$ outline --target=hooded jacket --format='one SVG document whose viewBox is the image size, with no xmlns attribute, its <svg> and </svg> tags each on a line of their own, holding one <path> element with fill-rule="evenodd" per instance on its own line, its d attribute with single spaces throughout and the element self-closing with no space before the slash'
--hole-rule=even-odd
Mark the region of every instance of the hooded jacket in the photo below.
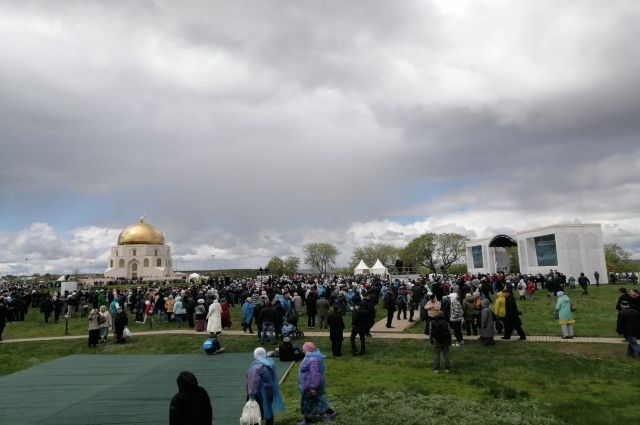
<svg viewBox="0 0 640 425">
<path fill-rule="evenodd" d="M 208 392 L 198 385 L 197 379 L 193 373 L 186 371 L 182 371 L 177 379 L 179 391 L 174 396 L 171 401 L 170 408 L 170 425 L 212 425 L 212 409 Z"/>
</svg>

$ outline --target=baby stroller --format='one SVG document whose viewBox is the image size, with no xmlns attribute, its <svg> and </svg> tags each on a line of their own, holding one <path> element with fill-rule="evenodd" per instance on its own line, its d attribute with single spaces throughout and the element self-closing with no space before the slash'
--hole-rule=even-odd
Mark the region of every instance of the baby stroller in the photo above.
<svg viewBox="0 0 640 425">
<path fill-rule="evenodd" d="M 299 317 L 294 313 L 292 312 L 286 320 L 282 328 L 282 336 L 283 338 L 288 336 L 292 339 L 300 339 L 304 338 L 304 334 L 298 327 L 298 321 Z"/>
</svg>

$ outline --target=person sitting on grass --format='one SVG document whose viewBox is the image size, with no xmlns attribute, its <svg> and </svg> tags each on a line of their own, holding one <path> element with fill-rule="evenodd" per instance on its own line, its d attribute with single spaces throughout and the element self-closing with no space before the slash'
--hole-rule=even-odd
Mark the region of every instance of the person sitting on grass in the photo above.
<svg viewBox="0 0 640 425">
<path fill-rule="evenodd" d="M 285 336 L 282 343 L 279 345 L 278 350 L 280 361 L 286 362 L 295 361 L 303 359 L 305 355 L 302 349 L 298 346 L 293 344 L 289 336 Z"/>
</svg>

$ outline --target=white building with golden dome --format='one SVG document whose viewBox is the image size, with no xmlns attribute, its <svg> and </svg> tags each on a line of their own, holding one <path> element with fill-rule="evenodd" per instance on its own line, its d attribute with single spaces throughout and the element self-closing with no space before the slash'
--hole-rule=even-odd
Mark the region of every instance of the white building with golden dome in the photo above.
<svg viewBox="0 0 640 425">
<path fill-rule="evenodd" d="M 144 221 L 144 216 L 138 222 L 128 226 L 121 232 L 118 238 L 117 245 L 113 246 L 109 257 L 106 270 L 104 274 L 105 278 L 118 279 L 116 278 L 132 279 L 155 280 L 170 279 L 175 277 L 172 266 L 170 247 L 166 245 L 164 235 L 160 230 Z"/>
</svg>

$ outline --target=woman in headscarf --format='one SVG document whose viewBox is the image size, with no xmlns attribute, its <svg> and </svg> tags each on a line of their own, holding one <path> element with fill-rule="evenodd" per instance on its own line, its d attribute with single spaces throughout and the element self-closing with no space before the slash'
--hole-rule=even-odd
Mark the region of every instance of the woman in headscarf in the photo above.
<svg viewBox="0 0 640 425">
<path fill-rule="evenodd" d="M 206 327 L 206 321 L 207 311 L 205 307 L 205 299 L 201 298 L 197 300 L 197 304 L 194 311 L 195 317 L 195 328 L 196 332 L 203 332 Z"/>
<path fill-rule="evenodd" d="M 559 323 L 561 327 L 563 334 L 563 339 L 572 339 L 574 335 L 573 330 L 573 326 L 575 323 L 572 310 L 573 310 L 569 296 L 562 291 L 558 291 L 557 294 L 558 299 L 555 308 L 558 312 Z"/>
<path fill-rule="evenodd" d="M 495 343 L 494 338 L 495 334 L 494 319 L 494 315 L 491 310 L 489 301 L 486 297 L 481 300 L 482 309 L 480 313 L 480 340 L 481 344 L 486 345 L 494 345 Z"/>
<path fill-rule="evenodd" d="M 97 309 L 93 308 L 88 316 L 89 324 L 89 331 L 88 346 L 91 348 L 95 348 L 99 340 L 100 330 L 100 315 Z"/>
<path fill-rule="evenodd" d="M 109 330 L 113 325 L 111 316 L 105 304 L 100 307 L 100 313 L 99 313 L 101 317 L 99 321 L 101 325 L 100 330 L 100 342 L 106 342 L 108 336 Z"/>
<path fill-rule="evenodd" d="M 458 347 L 464 344 L 462 330 L 462 326 L 463 318 L 464 314 L 463 309 L 458 299 L 458 295 L 456 292 L 452 292 L 449 296 L 450 304 L 450 313 L 449 320 L 450 324 L 455 336 L 456 341 L 453 345 Z"/>
<path fill-rule="evenodd" d="M 275 413 L 283 412 L 285 408 L 281 397 L 276 370 L 275 366 L 271 359 L 266 356 L 266 351 L 263 347 L 259 347 L 254 350 L 254 360 L 249 367 L 246 373 L 246 389 L 247 399 L 256 401 L 260 408 L 262 418 L 265 420 L 265 425 L 273 425 Z"/>
<path fill-rule="evenodd" d="M 231 328 L 232 323 L 231 318 L 229 305 L 225 297 L 222 297 L 220 302 L 221 310 L 221 318 L 222 328 Z"/>
<path fill-rule="evenodd" d="M 174 320 L 177 326 L 180 327 L 182 326 L 182 322 L 184 321 L 184 317 L 186 312 L 183 301 L 181 296 L 176 296 L 173 308 L 174 318 Z"/>
<path fill-rule="evenodd" d="M 299 425 L 306 425 L 316 419 L 324 417 L 325 422 L 331 421 L 335 418 L 336 412 L 329 408 L 325 393 L 324 362 L 324 356 L 313 342 L 307 342 L 303 344 L 303 349 L 305 356 L 300 365 L 298 377 L 298 387 L 301 392 L 301 411 L 303 415 L 303 420 L 297 423 Z"/>
<path fill-rule="evenodd" d="M 222 334 L 222 322 L 221 318 L 222 308 L 216 296 L 210 306 L 206 317 L 207 321 L 207 330 L 210 334 L 215 335 Z"/>
</svg>

